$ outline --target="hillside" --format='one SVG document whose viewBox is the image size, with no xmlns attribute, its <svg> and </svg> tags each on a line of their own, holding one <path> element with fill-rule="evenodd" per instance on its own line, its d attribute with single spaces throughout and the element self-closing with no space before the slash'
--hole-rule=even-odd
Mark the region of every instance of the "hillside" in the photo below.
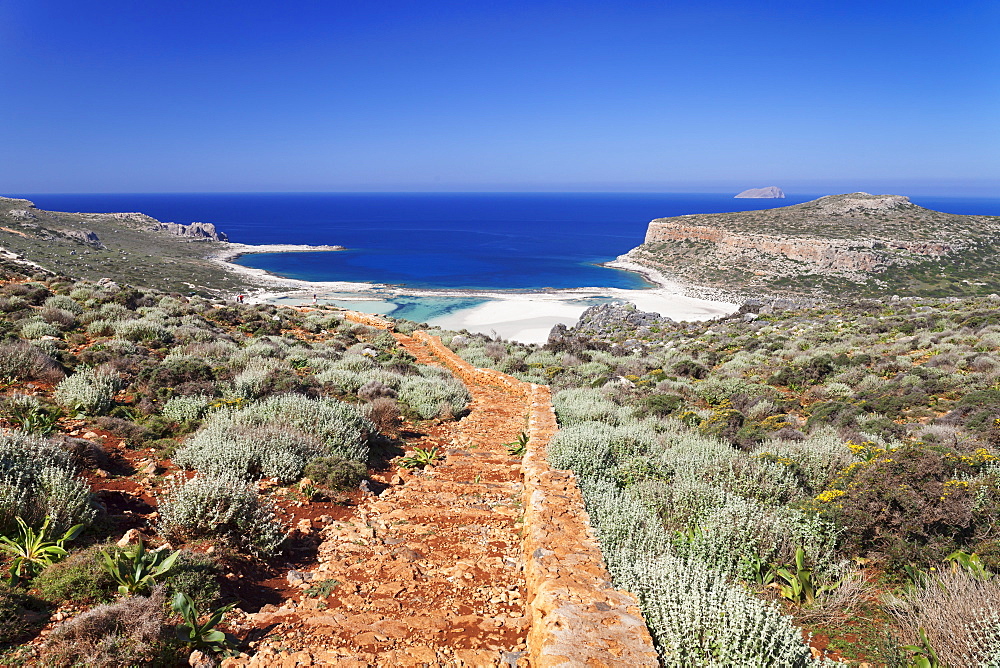
<svg viewBox="0 0 1000 668">
<path fill-rule="evenodd" d="M 224 236 L 210 224 L 194 223 L 188 226 L 162 222 L 141 213 L 70 213 L 39 210 L 28 200 L 0 197 L 0 247 L 6 250 L 5 257 L 26 266 L 32 263 L 47 270 L 81 279 L 96 280 L 105 277 L 132 285 L 182 293 L 201 292 L 240 291 L 243 280 L 207 257 L 227 247 Z"/>
<path fill-rule="evenodd" d="M 700 214 L 657 219 L 650 222 L 644 243 L 621 258 L 649 267 L 687 284 L 746 294 L 756 293 L 807 296 L 886 296 L 890 295 L 937 296 L 986 295 L 1000 290 L 1000 217 L 955 215 L 921 208 L 902 196 L 855 193 L 829 196 L 801 204 L 766 210 L 713 214 Z"/>
<path fill-rule="evenodd" d="M 852 666 L 990 666 L 1000 654 L 1000 627 L 993 612 L 1000 594 L 1000 545 L 995 532 L 1000 515 L 1000 298 L 870 300 L 761 314 L 746 311 L 709 323 L 677 323 L 626 307 L 594 306 L 575 328 L 556 328 L 546 346 L 508 344 L 468 334 L 441 337 L 470 364 L 505 371 L 526 382 L 550 385 L 560 428 L 547 449 L 551 464 L 576 473 L 615 585 L 637 594 L 664 666 L 723 665 L 818 666 L 802 656 L 802 636 Z M 919 662 L 936 654 L 940 663 Z"/>
</svg>

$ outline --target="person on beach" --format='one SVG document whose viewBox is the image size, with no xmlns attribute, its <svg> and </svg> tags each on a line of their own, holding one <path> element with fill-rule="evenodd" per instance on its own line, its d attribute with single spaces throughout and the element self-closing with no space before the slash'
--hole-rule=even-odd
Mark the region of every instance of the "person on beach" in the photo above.
<svg viewBox="0 0 1000 668">
<path fill-rule="evenodd" d="M 241 304 L 244 303 L 244 298 L 246 297 L 242 294 L 238 294 L 236 297 L 236 301 Z"/>
<path fill-rule="evenodd" d="M 317 295 L 315 292 L 313 295 L 312 304 L 315 305 L 317 304 Z"/>
</svg>

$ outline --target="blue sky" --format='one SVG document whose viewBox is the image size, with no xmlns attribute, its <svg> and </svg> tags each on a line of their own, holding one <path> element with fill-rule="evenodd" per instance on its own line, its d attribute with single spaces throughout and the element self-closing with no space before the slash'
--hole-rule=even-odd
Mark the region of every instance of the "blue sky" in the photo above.
<svg viewBox="0 0 1000 668">
<path fill-rule="evenodd" d="M 739 2 L 436 1 L 270 1 L 0 0 L 0 138 L 0 192 L 381 191 L 726 191 L 768 185 L 806 192 L 863 191 L 1000 196 L 1000 5 L 995 1 Z"/>
</svg>

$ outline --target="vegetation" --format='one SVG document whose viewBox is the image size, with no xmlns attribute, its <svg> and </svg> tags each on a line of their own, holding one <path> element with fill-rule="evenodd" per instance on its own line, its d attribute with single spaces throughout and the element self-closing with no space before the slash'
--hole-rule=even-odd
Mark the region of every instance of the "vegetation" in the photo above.
<svg viewBox="0 0 1000 668">
<path fill-rule="evenodd" d="M 1000 567 L 1000 551 L 994 533 L 1000 511 L 1000 322 L 994 297 L 856 302 L 695 324 L 665 322 L 656 327 L 616 326 L 596 337 L 588 336 L 586 324 L 545 346 L 503 344 L 483 336 L 442 334 L 457 352 L 473 364 L 507 371 L 528 382 L 552 384 L 561 430 L 549 445 L 549 461 L 577 474 L 616 584 L 639 595 L 665 665 L 724 663 L 736 655 L 760 665 L 807 665 L 811 658 L 799 628 L 827 636 L 843 656 L 888 664 L 936 652 L 942 665 L 976 665 L 992 642 L 993 624 L 968 577 L 934 576 L 963 561 L 960 571 L 986 583 Z M 967 602 L 945 621 L 932 609 Z M 891 627 L 894 643 L 884 643 L 886 626 Z"/>
<path fill-rule="evenodd" d="M 404 423 L 412 428 L 426 420 L 449 420 L 462 413 L 469 398 L 463 387 L 441 369 L 427 370 L 398 348 L 392 335 L 345 320 L 334 310 L 301 311 L 239 304 L 43 274 L 27 277 L 18 268 L 0 260 L 0 476 L 0 568 L 10 576 L 0 588 L 0 651 L 30 641 L 33 659 L 45 665 L 173 665 L 190 649 L 224 654 L 238 645 L 219 628 L 223 613 L 242 601 L 223 575 L 269 572 L 303 547 L 302 538 L 290 538 L 299 506 L 318 503 L 334 508 L 369 475 L 370 467 L 384 466 L 398 451 Z M 57 608 L 70 616 L 41 636 L 37 634 Z M 139 529 L 139 541 L 121 548 L 115 544 L 127 529 Z M 305 489 L 344 493 L 307 495 Z M 3 654 L 2 662 L 23 660 Z"/>
<path fill-rule="evenodd" d="M 1000 236 L 1000 217 L 955 215 L 922 208 L 899 197 L 856 194 L 830 196 L 791 206 L 754 211 L 690 215 L 652 221 L 649 241 L 629 252 L 626 258 L 676 277 L 684 283 L 732 293 L 780 294 L 801 297 L 878 297 L 896 294 L 929 297 L 984 296 L 996 291 L 1000 275 L 997 241 Z"/>
</svg>

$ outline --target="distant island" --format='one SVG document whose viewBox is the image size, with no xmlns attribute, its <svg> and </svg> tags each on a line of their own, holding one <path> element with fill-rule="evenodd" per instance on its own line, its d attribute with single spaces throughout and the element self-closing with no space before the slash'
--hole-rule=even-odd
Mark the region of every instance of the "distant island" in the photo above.
<svg viewBox="0 0 1000 668">
<path fill-rule="evenodd" d="M 779 188 L 775 186 L 768 186 L 768 187 L 749 189 L 741 192 L 733 197 L 735 198 L 785 198 L 784 192 Z"/>
</svg>

